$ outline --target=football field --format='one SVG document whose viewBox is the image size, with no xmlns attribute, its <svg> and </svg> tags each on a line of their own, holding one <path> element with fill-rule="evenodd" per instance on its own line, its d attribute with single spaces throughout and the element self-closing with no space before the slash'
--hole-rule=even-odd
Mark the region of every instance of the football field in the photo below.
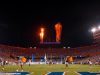
<svg viewBox="0 0 100 75">
<path fill-rule="evenodd" d="M 46 64 L 37 64 L 39 65 L 36 64 L 34 65 L 30 65 L 32 66 L 26 65 L 24 65 L 23 68 L 23 72 L 29 72 L 30 74 L 31 75 L 47 75 L 45 74 L 49 75 L 49 73 L 54 72 L 62 72 L 66 75 L 78 75 L 78 72 L 99 72 L 100 74 L 100 65 L 93 65 L 91 66 L 87 65 L 83 65 L 73 64 L 72 66 L 72 64 L 67 67 L 63 64 L 54 64 L 50 65 Z M 1 68 L 3 67 L 0 66 L 0 72 L 16 72 L 17 69 L 19 73 L 20 71 L 21 73 L 21 69 L 20 66 L 12 65 L 14 66 L 10 65 L 5 66 L 5 68 L 3 71 Z"/>
</svg>

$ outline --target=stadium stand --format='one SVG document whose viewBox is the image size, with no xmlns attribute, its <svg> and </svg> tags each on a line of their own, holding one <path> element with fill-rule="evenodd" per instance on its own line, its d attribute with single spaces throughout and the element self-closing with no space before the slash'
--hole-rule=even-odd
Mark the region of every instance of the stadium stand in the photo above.
<svg viewBox="0 0 100 75">
<path fill-rule="evenodd" d="M 99 44 L 97 44 L 95 45 L 86 46 L 74 48 L 28 48 L 16 47 L 4 45 L 0 45 L 0 57 L 8 60 L 9 59 L 11 61 L 15 61 L 16 57 L 20 56 L 24 56 L 28 58 L 32 58 L 32 54 L 33 55 L 35 56 L 35 60 L 33 61 L 40 61 L 41 57 L 42 57 L 46 54 L 48 59 L 50 60 L 52 58 L 53 61 L 61 61 L 61 58 L 63 62 L 65 57 L 66 59 L 66 56 L 73 56 L 76 63 L 76 61 L 79 60 L 80 60 L 84 63 L 89 59 L 95 63 L 100 62 L 99 60 L 98 62 L 98 58 L 100 61 L 100 48 Z M 84 58 L 78 59 L 76 58 L 79 56 L 84 57 L 86 58 L 82 59 Z M 79 61 L 77 62 L 78 64 L 79 62 Z"/>
</svg>

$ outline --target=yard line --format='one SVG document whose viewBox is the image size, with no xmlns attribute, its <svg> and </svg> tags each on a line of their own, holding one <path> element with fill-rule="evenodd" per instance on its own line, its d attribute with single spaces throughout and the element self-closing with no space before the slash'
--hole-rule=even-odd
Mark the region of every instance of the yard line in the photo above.
<svg viewBox="0 0 100 75">
<path fill-rule="evenodd" d="M 78 75 L 83 75 L 79 73 L 75 71 L 73 71 Z"/>
<path fill-rule="evenodd" d="M 62 74 L 65 75 L 65 72 Z"/>
<path fill-rule="evenodd" d="M 44 75 L 48 75 L 52 72 L 48 72 L 47 74 Z"/>
</svg>

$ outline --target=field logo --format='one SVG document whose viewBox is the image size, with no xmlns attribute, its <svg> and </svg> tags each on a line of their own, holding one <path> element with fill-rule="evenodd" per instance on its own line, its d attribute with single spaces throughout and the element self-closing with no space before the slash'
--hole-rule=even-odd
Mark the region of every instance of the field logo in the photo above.
<svg viewBox="0 0 100 75">
<path fill-rule="evenodd" d="M 30 75 L 30 73 L 28 72 L 0 72 L 0 75 Z"/>
</svg>

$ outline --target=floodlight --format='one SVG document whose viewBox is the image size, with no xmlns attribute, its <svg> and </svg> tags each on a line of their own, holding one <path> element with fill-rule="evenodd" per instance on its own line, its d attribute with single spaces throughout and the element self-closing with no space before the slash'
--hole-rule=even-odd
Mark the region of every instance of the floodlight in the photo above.
<svg viewBox="0 0 100 75">
<path fill-rule="evenodd" d="M 96 28 L 93 28 L 92 27 L 91 32 L 95 33 L 93 32 L 96 32 Z"/>
</svg>

